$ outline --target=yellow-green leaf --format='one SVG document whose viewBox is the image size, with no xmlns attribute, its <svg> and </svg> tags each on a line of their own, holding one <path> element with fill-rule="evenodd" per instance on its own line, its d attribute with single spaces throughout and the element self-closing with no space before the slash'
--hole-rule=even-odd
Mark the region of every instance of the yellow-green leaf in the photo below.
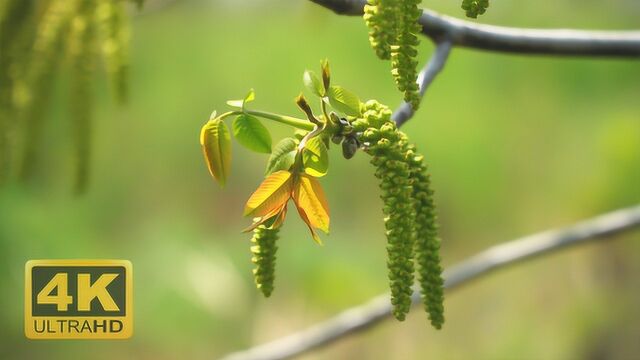
<svg viewBox="0 0 640 360">
<path fill-rule="evenodd" d="M 325 90 L 328 90 L 330 86 L 330 71 L 328 59 L 325 59 L 321 61 L 321 67 L 322 73 L 323 85 Z"/>
<path fill-rule="evenodd" d="M 255 192 L 251 196 L 245 205 L 244 216 L 262 217 L 273 212 L 284 205 L 288 201 L 291 196 L 292 190 L 292 174 L 288 171 L 277 171 L 272 174 L 263 181 Z"/>
<path fill-rule="evenodd" d="M 226 125 L 220 118 L 210 120 L 202 127 L 200 135 L 200 141 L 204 156 L 210 173 L 218 182 L 222 187 L 225 185 L 227 177 L 230 171 L 231 159 L 231 149 L 230 134 Z"/>
<path fill-rule="evenodd" d="M 255 98 L 255 93 L 253 89 L 250 89 L 244 99 L 236 100 L 228 100 L 226 103 L 230 106 L 240 109 L 244 111 L 244 107 L 246 103 L 253 101 Z"/>
<path fill-rule="evenodd" d="M 265 177 L 274 172 L 281 170 L 289 170 L 295 161 L 296 149 L 298 145 L 298 141 L 293 138 L 284 138 L 276 144 L 268 161 L 265 173 Z"/>
<path fill-rule="evenodd" d="M 247 232 L 252 231 L 260 225 L 264 224 L 271 228 L 276 228 L 280 226 L 283 222 L 286 215 L 287 204 L 286 202 L 279 208 L 275 208 L 267 214 L 261 217 L 257 217 L 253 219 L 253 223 L 248 227 L 242 230 L 242 232 Z M 271 220 L 271 224 L 265 224 Z"/>
<path fill-rule="evenodd" d="M 312 238 L 317 244 L 322 245 L 323 245 L 322 241 L 311 224 L 309 219 L 306 213 L 303 208 L 297 207 L 296 207 L 300 217 L 307 226 L 311 234 Z"/>
<path fill-rule="evenodd" d="M 302 210 L 308 220 L 307 224 L 328 233 L 330 220 L 328 204 L 322 188 L 318 180 L 305 174 L 300 174 L 298 181 L 295 186 L 294 190 L 293 199 L 299 212 Z"/>
<path fill-rule="evenodd" d="M 242 109 L 243 105 L 243 100 L 229 100 L 225 102 L 228 104 L 226 105 L 240 109 Z"/>
<path fill-rule="evenodd" d="M 234 135 L 240 144 L 253 151 L 264 153 L 271 153 L 271 148 L 272 142 L 270 133 L 262 123 L 254 116 L 247 114 L 241 114 L 232 122 L 232 127 Z"/>
<path fill-rule="evenodd" d="M 322 139 L 318 136 L 317 136 L 310 139 L 306 144 L 302 154 L 304 169 L 305 173 L 317 177 L 321 177 L 327 174 L 329 163 L 329 158 L 327 148 Z"/>
<path fill-rule="evenodd" d="M 360 116 L 360 101 L 358 97 L 354 94 L 345 89 L 340 86 L 331 86 L 328 91 L 328 96 L 330 105 L 336 110 L 351 116 Z"/>
<path fill-rule="evenodd" d="M 322 97 L 325 95 L 325 90 L 320 80 L 314 72 L 308 70 L 304 72 L 303 79 L 305 85 L 307 89 L 317 96 Z"/>
</svg>

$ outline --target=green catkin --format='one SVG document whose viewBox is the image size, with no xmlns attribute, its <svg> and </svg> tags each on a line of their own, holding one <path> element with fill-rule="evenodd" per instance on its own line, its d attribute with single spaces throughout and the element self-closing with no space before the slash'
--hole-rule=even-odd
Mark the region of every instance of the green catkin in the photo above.
<svg viewBox="0 0 640 360">
<path fill-rule="evenodd" d="M 29 58 L 29 63 L 25 68 L 23 77 L 17 80 L 13 90 L 17 109 L 24 120 L 24 148 L 20 165 L 19 174 L 20 179 L 24 182 L 31 180 L 34 176 L 37 165 L 38 154 L 43 135 L 43 122 L 47 117 L 42 110 L 47 107 L 54 77 L 54 73 L 63 52 L 63 43 L 69 30 L 70 24 L 78 7 L 78 0 L 51 0 L 38 23 L 33 46 L 33 53 Z"/>
<path fill-rule="evenodd" d="M 363 17 L 369 29 L 369 40 L 378 57 L 384 60 L 390 59 L 392 66 L 392 74 L 397 87 L 404 95 L 404 100 L 412 105 L 414 111 L 418 108 L 420 101 L 419 90 L 416 82 L 417 78 L 417 47 L 419 40 L 417 35 L 421 30 L 418 20 L 422 12 L 418 6 L 422 0 L 369 0 L 369 4 L 365 6 Z"/>
<path fill-rule="evenodd" d="M 399 320 L 404 320 L 411 306 L 412 287 L 414 279 L 414 265 L 413 261 L 415 234 L 415 211 L 412 205 L 412 189 L 410 181 L 410 170 L 408 165 L 404 160 L 404 143 L 399 142 L 399 134 L 390 118 L 391 112 L 388 108 L 374 101 L 369 101 L 364 106 L 363 119 L 354 121 L 354 132 L 364 131 L 361 138 L 365 146 L 365 151 L 372 156 L 371 162 L 376 168 L 375 176 L 380 179 L 381 197 L 384 203 L 383 211 L 387 238 L 388 267 L 391 293 L 391 302 L 393 306 L 393 315 Z"/>
<path fill-rule="evenodd" d="M 25 35 L 31 35 L 33 26 L 33 14 L 32 9 L 34 5 L 32 1 L 14 0 L 3 2 L 0 6 L 0 185 L 4 183 L 8 178 L 12 163 L 14 141 L 9 133 L 14 131 L 15 117 L 12 95 L 15 75 L 20 63 L 17 59 L 21 59 L 28 51 L 32 40 Z"/>
<path fill-rule="evenodd" d="M 404 93 L 404 100 L 410 104 L 414 110 L 418 109 L 420 101 L 419 90 L 417 83 L 417 48 L 419 41 L 417 35 L 421 30 L 418 20 L 421 14 L 421 10 L 417 6 L 422 0 L 403 0 L 400 12 L 398 16 L 398 36 L 397 43 L 391 47 L 391 53 L 392 73 L 398 89 Z"/>
<path fill-rule="evenodd" d="M 125 1 L 103 0 L 48 0 L 39 2 L 31 0 L 5 0 L 0 3 L 0 184 L 14 171 L 23 182 L 36 178 L 44 128 L 43 122 L 47 117 L 46 111 L 59 63 L 68 61 L 71 69 L 72 125 L 72 136 L 78 150 L 75 157 L 78 167 L 76 178 L 76 189 L 83 188 L 87 182 L 89 153 L 89 125 L 90 106 L 89 102 L 90 77 L 96 57 L 96 35 L 100 33 L 100 49 L 118 101 L 122 103 L 126 97 L 127 55 L 129 32 Z M 78 23 L 83 23 L 82 30 L 75 29 Z M 143 1 L 131 0 L 141 6 Z M 18 171 L 12 170 L 15 163 Z"/>
<path fill-rule="evenodd" d="M 383 60 L 388 60 L 391 56 L 391 45 L 395 43 L 396 38 L 397 16 L 399 9 L 399 0 L 368 0 L 368 4 L 364 8 L 364 13 L 363 17 L 369 29 L 369 41 L 377 56 Z"/>
<path fill-rule="evenodd" d="M 73 138 L 75 145 L 75 154 L 74 159 L 76 164 L 75 189 L 76 193 L 84 193 L 88 184 L 89 169 L 91 146 L 91 78 L 94 68 L 94 61 L 96 56 L 95 47 L 95 17 L 93 2 L 89 0 L 81 0 L 78 13 L 72 22 L 71 35 L 69 42 L 69 54 L 71 58 L 72 68 L 71 95 L 72 124 Z"/>
<path fill-rule="evenodd" d="M 255 284 L 265 297 L 269 297 L 274 289 L 275 265 L 276 253 L 277 249 L 276 242 L 278 239 L 279 228 L 269 228 L 264 225 L 260 225 L 254 229 L 251 241 L 253 245 L 250 249 L 253 255 L 251 260 L 255 265 L 253 271 Z"/>
<path fill-rule="evenodd" d="M 108 73 L 110 77 L 115 96 L 119 103 L 125 103 L 127 98 L 128 58 L 127 50 L 129 43 L 130 34 L 124 2 L 108 0 L 98 0 L 97 17 L 100 25 L 101 41 L 101 48 L 105 61 Z"/>
<path fill-rule="evenodd" d="M 416 238 L 415 257 L 418 269 L 419 281 L 421 288 L 422 299 L 432 324 L 436 329 L 440 329 L 444 322 L 444 309 L 443 304 L 444 300 L 442 270 L 439 252 L 440 246 L 436 218 L 435 206 L 429 177 L 423 156 L 416 153 L 415 147 L 410 145 L 406 154 L 407 161 L 410 164 L 414 203 L 416 214 Z"/>
<path fill-rule="evenodd" d="M 409 143 L 406 135 L 397 129 L 390 117 L 391 110 L 375 101 L 371 100 L 361 106 L 363 117 L 352 122 L 353 132 L 357 134 L 361 133 L 360 139 L 364 145 L 364 151 L 373 156 L 371 162 L 377 168 L 376 176 L 380 178 L 388 242 L 388 262 L 393 314 L 401 321 L 410 309 L 414 268 L 414 257 L 417 264 L 423 301 L 434 328 L 441 328 L 444 321 L 442 268 L 440 262 L 435 210 L 429 177 L 422 156 L 417 153 L 414 146 Z"/>
<path fill-rule="evenodd" d="M 489 6 L 489 0 L 463 0 L 461 8 L 466 11 L 466 16 L 472 18 L 477 18 L 478 15 L 484 14 L 486 10 Z"/>
</svg>

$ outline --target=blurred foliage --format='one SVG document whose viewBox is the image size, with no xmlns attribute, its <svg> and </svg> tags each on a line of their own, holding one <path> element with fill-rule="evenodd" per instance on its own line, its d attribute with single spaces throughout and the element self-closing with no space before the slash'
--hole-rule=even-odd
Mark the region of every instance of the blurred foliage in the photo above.
<svg viewBox="0 0 640 360">
<path fill-rule="evenodd" d="M 67 138 L 74 144 L 73 159 L 75 166 L 75 190 L 82 193 L 87 187 L 90 156 L 92 87 L 91 82 L 94 72 L 96 57 L 101 57 L 111 78 L 118 100 L 123 103 L 126 98 L 127 49 L 129 38 L 128 22 L 124 1 L 104 0 L 6 0 L 0 6 L 0 184 L 6 182 L 13 175 L 25 182 L 37 176 L 47 133 L 43 131 L 43 122 L 49 118 L 48 113 L 50 97 L 62 65 L 67 65 L 69 73 L 62 74 L 70 79 L 69 92 L 70 127 Z"/>
<path fill-rule="evenodd" d="M 300 73 L 319 58 L 330 57 L 335 75 L 363 98 L 377 98 L 390 105 L 402 100 L 390 83 L 387 67 L 370 53 L 366 28 L 358 18 L 339 17 L 311 3 L 286 0 L 217 1 L 189 0 L 167 4 L 149 1 L 132 25 L 130 105 L 120 109 L 112 107 L 105 77 L 94 75 L 92 185 L 84 198 L 68 197 L 73 162 L 64 160 L 70 150 L 68 114 L 70 68 L 64 68 L 50 94 L 50 107 L 43 112 L 41 154 L 47 155 L 31 188 L 12 182 L 0 189 L 0 277 L 0 359 L 40 358 L 145 359 L 215 358 L 226 352 L 286 335 L 386 290 L 384 235 L 376 183 L 366 157 L 358 154 L 349 162 L 333 153 L 331 175 L 322 181 L 332 208 L 332 232 L 321 251 L 308 238 L 304 224 L 292 220 L 282 229 L 278 268 L 279 290 L 266 300 L 252 289 L 249 237 L 241 233 L 243 200 L 258 184 L 266 155 L 245 153 L 235 162 L 224 193 L 213 184 L 202 161 L 196 136 L 212 109 L 223 106 L 225 100 L 254 86 L 260 97 L 255 103 L 285 113 L 296 112 L 293 100 L 300 88 Z M 403 127 L 430 162 L 441 224 L 443 260 L 447 266 L 489 245 L 640 202 L 640 68 L 637 61 L 509 56 L 455 49 L 443 73 L 432 86 L 417 116 Z M 392 321 L 303 358 L 440 359 L 633 359 L 640 351 L 637 335 L 640 331 L 640 236 L 637 232 L 532 261 L 487 277 L 446 296 L 447 326 L 439 333 L 429 328 L 423 315 L 415 311 L 403 325 Z M 133 261 L 135 285 L 135 328 L 132 340 L 114 342 L 27 341 L 23 334 L 23 272 L 25 260 L 41 258 L 124 258 Z M 637 27 L 638 1 L 582 2 L 567 0 L 548 4 L 505 2 L 483 15 L 483 22 L 500 25 L 615 29 Z M 458 4 L 443 0 L 432 0 L 428 7 L 459 17 Z M 271 124 L 271 130 L 285 135 L 289 129 Z M 433 51 L 425 41 L 419 53 Z"/>
</svg>

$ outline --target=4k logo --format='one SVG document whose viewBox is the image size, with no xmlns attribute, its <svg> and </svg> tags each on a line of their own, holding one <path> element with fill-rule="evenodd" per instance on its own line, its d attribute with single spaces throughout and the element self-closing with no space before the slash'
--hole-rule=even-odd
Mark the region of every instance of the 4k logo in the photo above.
<svg viewBox="0 0 640 360">
<path fill-rule="evenodd" d="M 28 338 L 35 339 L 122 339 L 131 337 L 133 329 L 132 298 L 132 273 L 131 262 L 124 260 L 31 260 L 26 263 L 25 284 L 25 333 Z"/>
</svg>

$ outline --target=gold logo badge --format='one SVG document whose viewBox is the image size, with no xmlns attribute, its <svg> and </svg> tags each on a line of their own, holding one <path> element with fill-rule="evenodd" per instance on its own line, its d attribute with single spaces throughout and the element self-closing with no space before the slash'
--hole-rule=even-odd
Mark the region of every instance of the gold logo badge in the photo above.
<svg viewBox="0 0 640 360">
<path fill-rule="evenodd" d="M 132 281 L 132 266 L 128 260 L 31 260 L 26 263 L 25 272 L 25 335 L 31 339 L 125 339 L 131 337 L 133 332 Z"/>
</svg>

